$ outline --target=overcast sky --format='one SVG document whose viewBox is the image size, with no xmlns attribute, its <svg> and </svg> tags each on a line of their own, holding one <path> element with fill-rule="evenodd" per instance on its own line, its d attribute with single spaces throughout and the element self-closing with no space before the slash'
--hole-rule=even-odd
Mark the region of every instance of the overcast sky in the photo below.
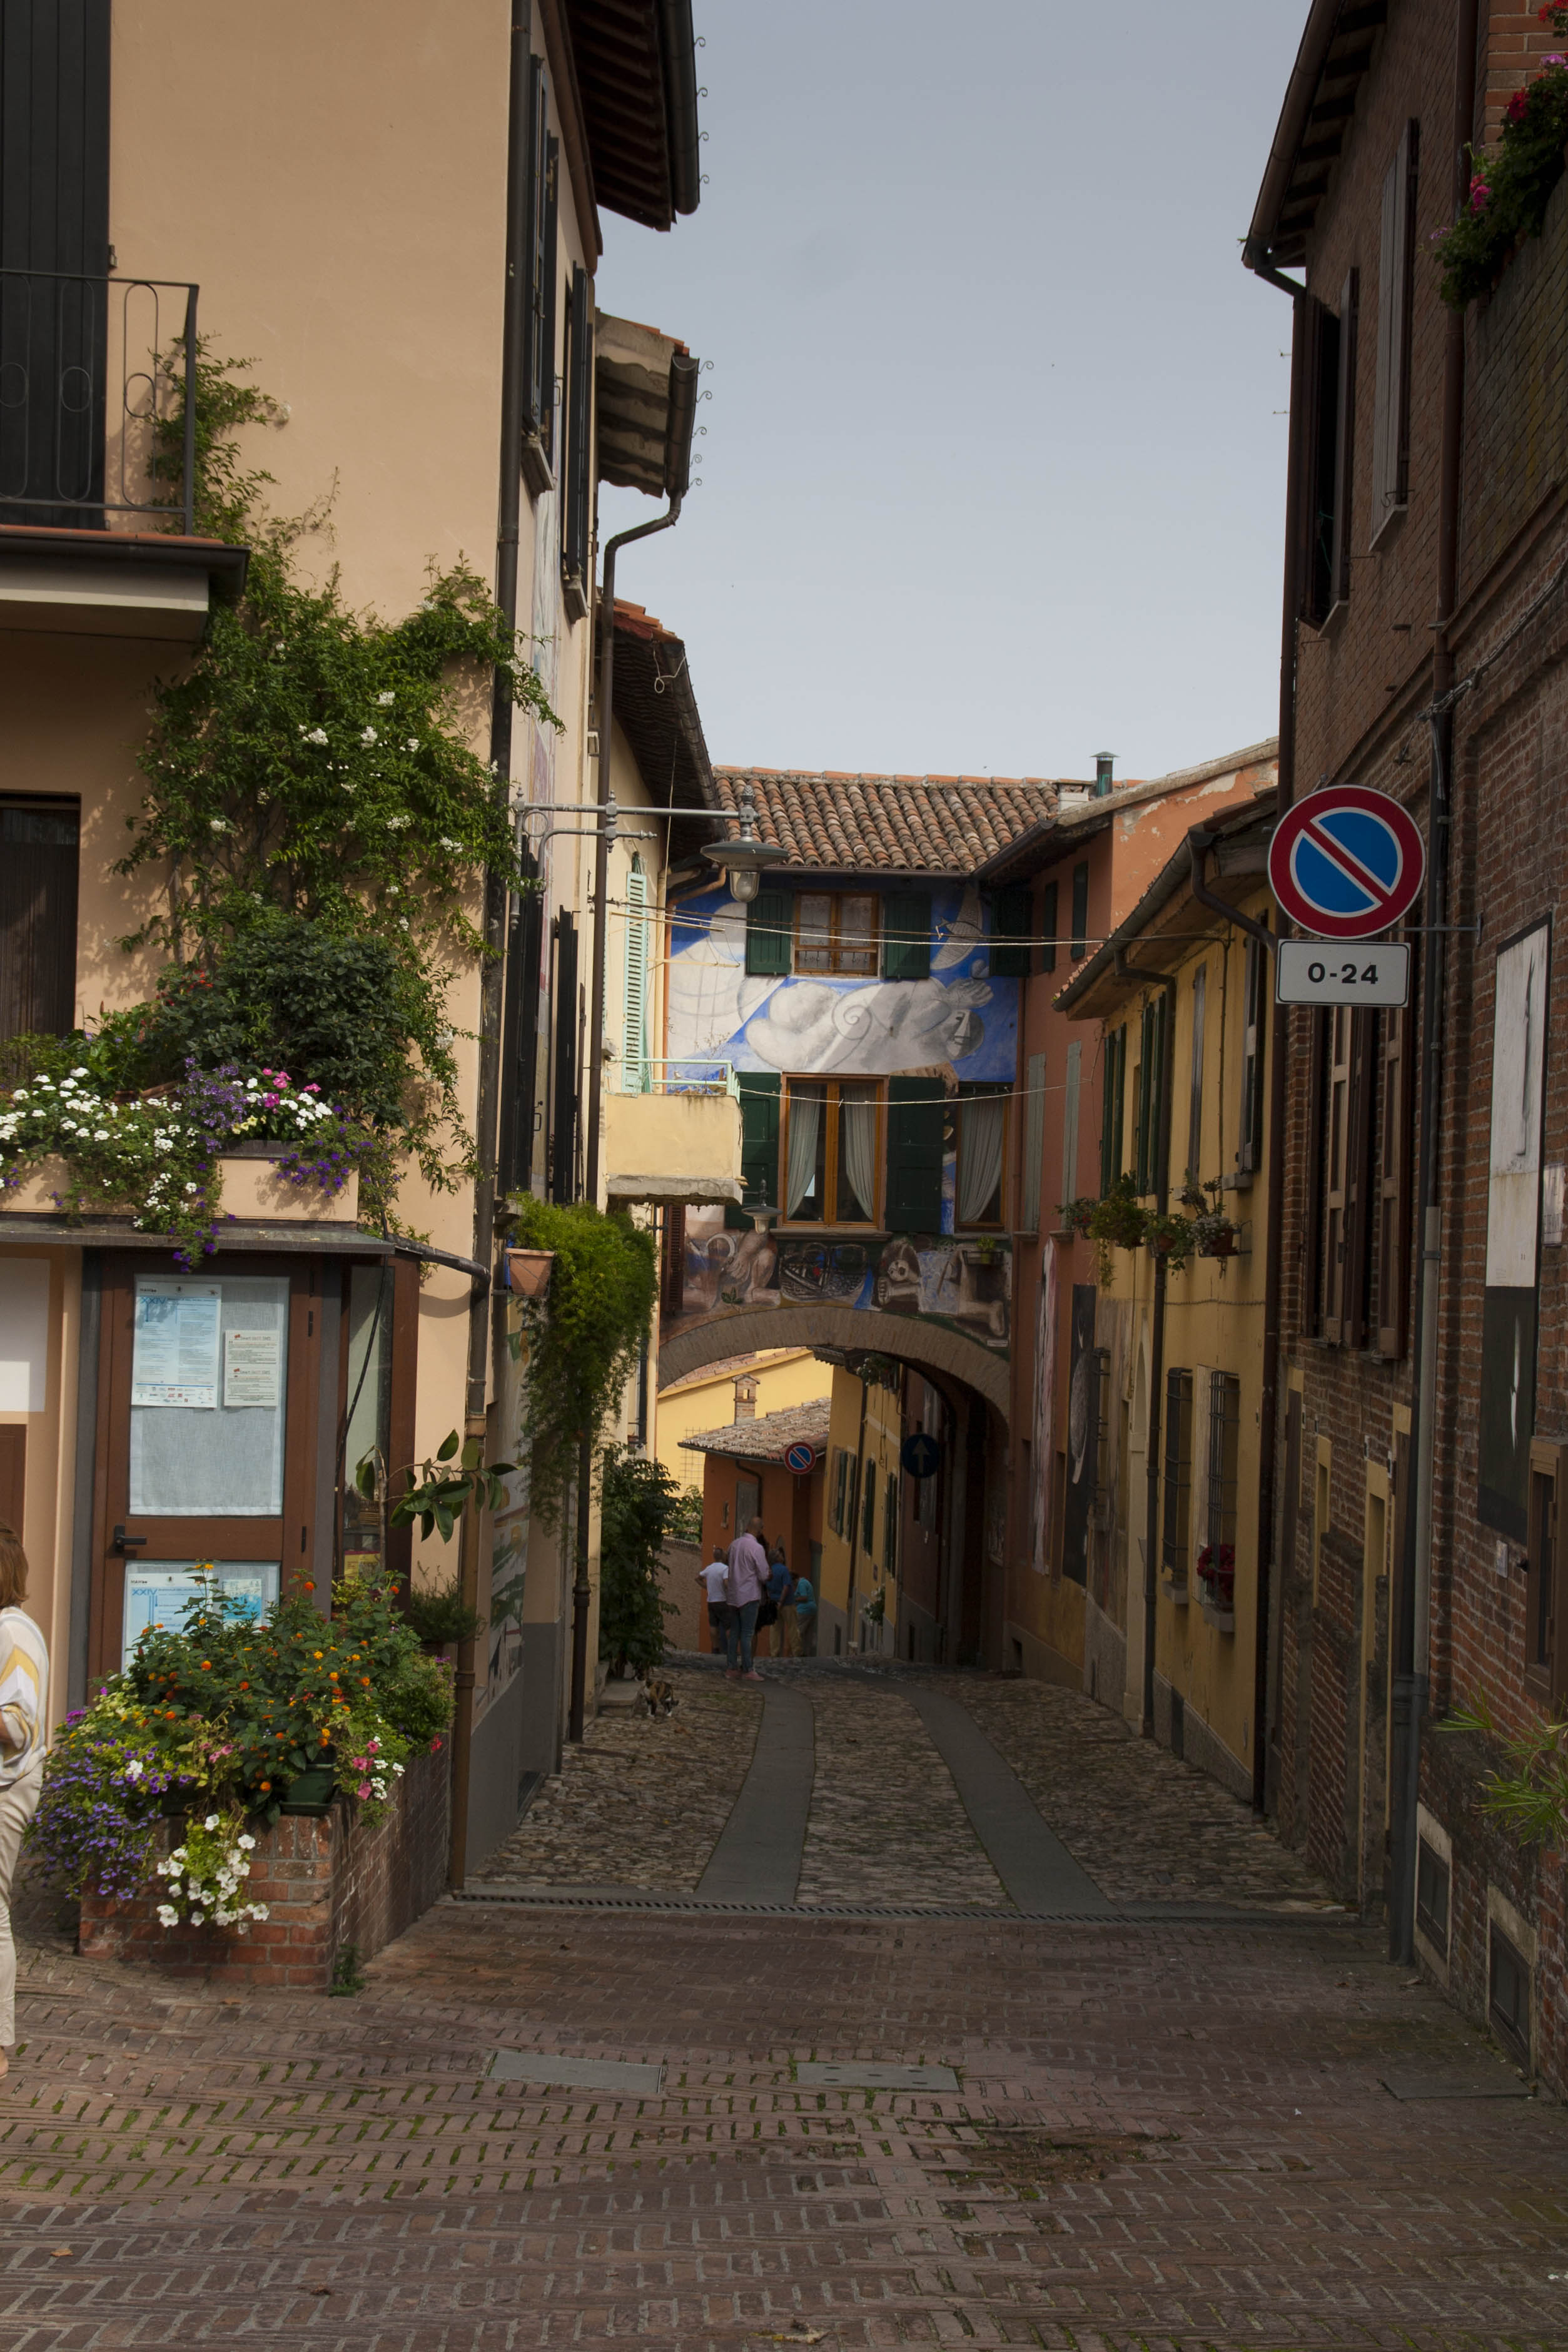
<svg viewBox="0 0 1568 2352">
<path fill-rule="evenodd" d="M 695 0 L 706 185 L 698 213 L 664 237 L 606 214 L 601 306 L 663 328 L 708 360 L 695 489 L 676 529 L 622 556 L 618 588 L 684 635 L 710 751 L 716 761 L 815 769 L 1091 775 L 1095 751 L 1115 751 L 1118 777 L 1158 773 L 1260 739 L 1276 726 L 1290 303 L 1241 268 L 1239 253 L 1305 15 L 1306 0 Z M 634 492 L 605 491 L 604 532 L 656 510 Z"/>
</svg>

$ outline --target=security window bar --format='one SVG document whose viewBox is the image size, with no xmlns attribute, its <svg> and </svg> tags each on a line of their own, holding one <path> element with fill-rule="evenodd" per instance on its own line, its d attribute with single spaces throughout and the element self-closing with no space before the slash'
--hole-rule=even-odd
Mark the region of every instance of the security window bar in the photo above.
<svg viewBox="0 0 1568 2352">
<path fill-rule="evenodd" d="M 1207 1471 L 1207 1537 L 1210 1547 L 1235 1546 L 1237 1524 L 1240 1382 L 1235 1376 L 1218 1371 L 1210 1373 L 1209 1424 Z"/>
<path fill-rule="evenodd" d="M 876 973 L 878 949 L 878 902 L 875 894 L 801 893 L 796 898 L 795 971 L 799 973 L 828 973 L 871 976 Z"/>
<path fill-rule="evenodd" d="M 1440 1958 L 1448 1958 L 1451 1874 L 1449 1864 L 1424 1837 L 1418 1839 L 1416 1874 L 1416 1916 L 1418 1928 Z"/>
<path fill-rule="evenodd" d="M 877 1082 L 789 1077 L 785 1081 L 780 1137 L 780 1198 L 785 1223 L 870 1226 L 877 1223 L 879 1171 L 883 1164 L 883 1095 Z"/>
<path fill-rule="evenodd" d="M 1185 1589 L 1189 1574 L 1194 1377 L 1188 1369 L 1167 1369 L 1164 1436 L 1164 1478 L 1162 1498 L 1162 1570 L 1177 1590 Z"/>
</svg>

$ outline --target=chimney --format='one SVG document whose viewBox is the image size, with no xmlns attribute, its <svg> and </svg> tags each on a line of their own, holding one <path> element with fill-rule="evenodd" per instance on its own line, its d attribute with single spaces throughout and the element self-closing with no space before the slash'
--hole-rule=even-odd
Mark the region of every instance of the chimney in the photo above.
<svg viewBox="0 0 1568 2352">
<path fill-rule="evenodd" d="M 757 1417 L 758 1384 L 754 1377 L 747 1375 L 737 1379 L 735 1385 L 735 1399 L 734 1416 L 737 1423 Z"/>
<path fill-rule="evenodd" d="M 1115 754 L 1106 751 L 1095 753 L 1096 773 L 1093 793 L 1094 798 L 1110 796 L 1113 789 L 1113 775 Z"/>
</svg>

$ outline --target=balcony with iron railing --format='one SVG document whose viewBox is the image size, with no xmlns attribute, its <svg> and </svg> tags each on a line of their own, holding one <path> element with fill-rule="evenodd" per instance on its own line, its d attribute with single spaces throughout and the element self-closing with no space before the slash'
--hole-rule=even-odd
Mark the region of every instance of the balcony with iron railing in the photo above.
<svg viewBox="0 0 1568 2352">
<path fill-rule="evenodd" d="M 246 551 L 195 539 L 197 286 L 141 278 L 0 269 L 0 626 L 159 637 L 195 637 L 204 625 L 213 588 L 243 583 Z"/>
<path fill-rule="evenodd" d="M 741 1198 L 741 1115 L 737 1077 L 732 1063 L 704 1057 L 679 1059 L 636 1056 L 622 1065 L 621 1088 L 607 1090 L 604 1098 L 604 1153 L 610 1198 L 622 1202 L 738 1203 Z"/>
</svg>

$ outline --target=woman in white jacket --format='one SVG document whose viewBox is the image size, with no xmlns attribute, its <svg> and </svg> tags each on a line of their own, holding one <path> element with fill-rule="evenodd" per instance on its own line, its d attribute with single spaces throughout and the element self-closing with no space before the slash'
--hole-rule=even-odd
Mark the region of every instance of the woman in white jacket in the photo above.
<svg viewBox="0 0 1568 2352">
<path fill-rule="evenodd" d="M 39 1802 L 47 1735 L 48 1661 L 45 1637 L 25 1609 L 28 1570 L 26 1554 L 15 1532 L 0 1522 L 0 2075 L 8 2071 L 8 2053 L 15 2042 L 16 1954 L 10 1922 L 10 1897 L 24 1832 Z"/>
</svg>

